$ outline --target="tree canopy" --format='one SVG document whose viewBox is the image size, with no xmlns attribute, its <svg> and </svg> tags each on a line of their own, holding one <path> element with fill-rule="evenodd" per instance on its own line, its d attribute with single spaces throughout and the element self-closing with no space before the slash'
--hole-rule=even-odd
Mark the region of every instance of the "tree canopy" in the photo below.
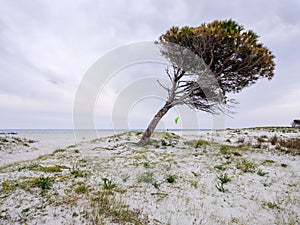
<svg viewBox="0 0 300 225">
<path fill-rule="evenodd" d="M 274 70 L 275 66 L 274 59 L 275 57 L 268 48 L 258 41 L 259 36 L 251 30 L 246 31 L 244 27 L 231 20 L 225 20 L 223 21 L 215 21 L 206 25 L 205 23 L 198 27 L 190 27 L 186 26 L 181 28 L 175 27 L 170 28 L 166 33 L 160 36 L 158 44 L 162 47 L 162 53 L 172 64 L 175 68 L 180 68 L 170 56 L 170 52 L 166 52 L 164 48 L 164 44 L 171 43 L 181 46 L 190 50 L 204 60 L 204 61 L 218 81 L 220 87 L 224 93 L 232 92 L 236 93 L 240 91 L 244 88 L 254 83 L 261 78 L 266 78 L 271 79 L 274 75 Z"/>
</svg>

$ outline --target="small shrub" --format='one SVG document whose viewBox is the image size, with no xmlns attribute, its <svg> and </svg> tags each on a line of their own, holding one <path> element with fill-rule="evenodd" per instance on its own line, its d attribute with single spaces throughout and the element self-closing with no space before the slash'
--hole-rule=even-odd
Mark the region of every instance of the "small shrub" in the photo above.
<svg viewBox="0 0 300 225">
<path fill-rule="evenodd" d="M 83 185 L 79 185 L 75 190 L 76 193 L 79 194 L 83 194 L 87 192 L 88 190 L 88 188 L 87 187 Z"/>
<path fill-rule="evenodd" d="M 37 178 L 34 178 L 33 183 L 35 186 L 41 188 L 43 190 L 45 190 L 50 189 L 54 181 L 51 177 L 44 177 L 43 175 Z"/>
<path fill-rule="evenodd" d="M 175 183 L 177 178 L 176 175 L 169 175 L 166 177 L 166 181 L 169 183 Z"/>
<path fill-rule="evenodd" d="M 116 187 L 116 184 L 112 183 L 112 180 L 110 180 L 107 178 L 102 178 L 103 182 L 103 189 L 107 190 L 111 190 Z"/>
<path fill-rule="evenodd" d="M 217 177 L 220 181 L 223 185 L 224 184 L 229 182 L 232 180 L 228 177 L 227 173 L 224 174 L 220 176 L 217 176 Z"/>
<path fill-rule="evenodd" d="M 247 172 L 254 173 L 256 170 L 256 165 L 252 162 L 248 161 L 244 159 L 244 160 L 238 162 L 237 164 L 237 168 L 241 170 L 246 173 Z"/>
<path fill-rule="evenodd" d="M 288 165 L 283 163 L 280 165 L 284 168 L 288 167 Z"/>
<path fill-rule="evenodd" d="M 74 167 L 71 169 L 70 168 L 70 172 L 75 178 L 80 177 L 86 177 L 87 176 L 86 172 L 80 170 Z"/>
<path fill-rule="evenodd" d="M 262 205 L 264 205 L 271 209 L 279 209 L 279 206 L 274 202 L 269 202 L 271 201 L 267 202 L 263 202 L 265 203 Z"/>
<path fill-rule="evenodd" d="M 267 172 L 265 172 L 261 169 L 260 168 L 257 172 L 258 175 L 260 176 L 264 176 L 269 173 Z"/>
</svg>

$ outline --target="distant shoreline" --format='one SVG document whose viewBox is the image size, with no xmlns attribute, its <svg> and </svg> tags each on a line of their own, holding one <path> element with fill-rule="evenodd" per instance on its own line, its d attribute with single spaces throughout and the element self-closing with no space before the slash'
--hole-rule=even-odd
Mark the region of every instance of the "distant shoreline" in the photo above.
<svg viewBox="0 0 300 225">
<path fill-rule="evenodd" d="M 290 126 L 262 126 L 260 127 L 251 127 L 235 128 L 215 129 L 210 128 L 190 129 L 177 129 L 173 128 L 163 129 L 157 129 L 154 131 L 163 132 L 181 132 L 200 131 L 216 131 L 229 130 L 248 129 L 252 130 L 253 129 L 257 130 L 264 129 L 296 129 Z M 0 134 L 4 134 L 25 133 L 49 133 L 47 132 L 61 133 L 80 132 L 95 132 L 94 128 L 93 130 L 87 129 L 76 129 L 78 130 L 70 129 L 0 129 Z M 126 131 L 142 132 L 146 129 L 143 128 L 138 128 L 134 129 L 96 129 L 97 132 L 128 132 Z"/>
</svg>

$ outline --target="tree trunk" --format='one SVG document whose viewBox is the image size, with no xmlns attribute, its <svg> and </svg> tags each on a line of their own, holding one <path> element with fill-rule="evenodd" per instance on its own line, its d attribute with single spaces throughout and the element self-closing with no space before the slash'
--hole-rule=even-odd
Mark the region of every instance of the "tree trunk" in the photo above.
<svg viewBox="0 0 300 225">
<path fill-rule="evenodd" d="M 150 140 L 150 138 L 154 130 L 161 119 L 168 111 L 168 110 L 172 108 L 173 106 L 167 102 L 166 103 L 157 113 L 151 121 L 148 126 L 142 137 L 138 143 L 136 144 L 139 146 L 144 146 L 148 144 Z"/>
</svg>

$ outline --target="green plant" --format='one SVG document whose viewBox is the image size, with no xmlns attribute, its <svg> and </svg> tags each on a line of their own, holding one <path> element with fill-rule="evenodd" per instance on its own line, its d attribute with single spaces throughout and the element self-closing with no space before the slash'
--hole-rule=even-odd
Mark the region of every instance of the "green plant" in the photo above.
<svg viewBox="0 0 300 225">
<path fill-rule="evenodd" d="M 75 190 L 76 193 L 79 194 L 83 194 L 87 192 L 88 190 L 88 188 L 84 185 L 79 185 Z"/>
<path fill-rule="evenodd" d="M 175 183 L 177 178 L 176 175 L 167 175 L 166 180 L 168 183 Z"/>
<path fill-rule="evenodd" d="M 67 151 L 64 149 L 57 149 L 52 153 L 54 154 L 63 152 Z"/>
<path fill-rule="evenodd" d="M 71 170 L 70 168 L 70 172 L 75 178 L 80 177 L 85 177 L 87 176 L 87 172 L 81 170 L 76 167 L 73 166 Z"/>
<path fill-rule="evenodd" d="M 272 164 L 276 162 L 274 160 L 266 159 L 268 160 L 264 160 L 263 163 L 264 164 Z"/>
<path fill-rule="evenodd" d="M 50 189 L 54 181 L 53 178 L 49 177 L 44 177 L 42 174 L 40 177 L 36 178 L 33 179 L 33 184 L 37 187 L 42 188 L 40 189 L 45 190 Z"/>
<path fill-rule="evenodd" d="M 274 202 L 273 202 L 267 201 L 269 202 L 264 202 L 263 205 L 266 205 L 268 208 L 273 209 L 279 209 L 279 206 Z"/>
<path fill-rule="evenodd" d="M 149 224 L 148 216 L 142 216 L 142 212 L 138 209 L 130 209 L 128 205 L 124 204 L 122 201 L 117 199 L 114 192 L 100 192 L 95 196 L 90 199 L 90 207 L 93 209 L 89 216 L 94 219 L 92 224 L 107 224 L 107 220 L 101 221 L 104 217 L 109 219 L 111 223 L 116 224 L 131 224 L 138 225 Z"/>
<path fill-rule="evenodd" d="M 143 165 L 145 168 L 149 168 L 150 167 L 150 163 L 148 162 L 144 162 Z"/>
<path fill-rule="evenodd" d="M 228 191 L 228 189 L 225 189 L 224 184 L 222 182 L 218 182 L 215 186 L 219 191 L 224 193 Z"/>
<path fill-rule="evenodd" d="M 255 173 L 256 169 L 256 165 L 252 162 L 248 161 L 244 159 L 244 160 L 238 162 L 236 167 L 246 173 L 246 172 Z"/>
<path fill-rule="evenodd" d="M 220 181 L 223 185 L 224 184 L 229 182 L 232 180 L 228 177 L 227 173 L 223 174 L 221 176 L 217 176 L 217 177 Z"/>
<path fill-rule="evenodd" d="M 234 157 L 235 156 L 239 156 L 237 157 L 242 156 L 239 152 L 233 152 Z"/>
<path fill-rule="evenodd" d="M 200 176 L 200 173 L 195 173 L 197 172 L 192 171 L 192 174 L 196 177 Z"/>
<path fill-rule="evenodd" d="M 227 169 L 225 166 L 221 165 L 217 165 L 213 167 L 217 169 L 219 170 L 224 171 Z"/>
<path fill-rule="evenodd" d="M 280 165 L 284 168 L 288 167 L 288 165 L 283 163 Z"/>
<path fill-rule="evenodd" d="M 112 182 L 112 180 L 110 180 L 107 178 L 102 178 L 103 184 L 103 189 L 107 190 L 111 190 L 117 186 L 117 185 Z"/>
<path fill-rule="evenodd" d="M 269 173 L 267 172 L 265 172 L 261 169 L 260 168 L 257 172 L 258 175 L 260 176 L 264 176 Z"/>
</svg>

